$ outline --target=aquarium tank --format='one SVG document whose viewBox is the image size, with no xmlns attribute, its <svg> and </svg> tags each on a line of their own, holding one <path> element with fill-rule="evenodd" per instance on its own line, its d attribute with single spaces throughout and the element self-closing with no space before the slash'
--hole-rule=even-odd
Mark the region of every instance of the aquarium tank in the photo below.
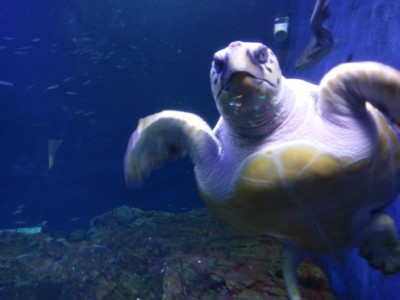
<svg viewBox="0 0 400 300">
<path fill-rule="evenodd" d="M 400 153 L 398 131 L 400 124 L 400 66 L 398 51 L 400 44 L 400 1 L 283 0 L 201 0 L 135 0 L 2 0 L 0 6 L 0 299 L 197 299 L 283 299 L 400 300 L 400 199 Z"/>
</svg>

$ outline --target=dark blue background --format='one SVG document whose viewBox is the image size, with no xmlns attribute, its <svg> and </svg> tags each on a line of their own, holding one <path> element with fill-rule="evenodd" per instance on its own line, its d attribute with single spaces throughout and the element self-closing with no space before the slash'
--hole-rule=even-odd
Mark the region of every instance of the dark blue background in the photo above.
<svg viewBox="0 0 400 300">
<path fill-rule="evenodd" d="M 361 3 L 355 0 L 343 2 L 331 1 L 331 17 L 325 22 L 332 31 L 336 41 L 334 49 L 317 65 L 312 68 L 300 71 L 294 70 L 294 63 L 311 37 L 309 21 L 315 1 L 243 1 L 239 0 L 171 1 L 158 0 L 142 1 L 75 0 L 67 1 L 9 1 L 0 1 L 0 80 L 14 82 L 14 87 L 0 86 L 1 157 L 0 216 L 0 227 L 13 227 L 15 222 L 31 225 L 48 220 L 48 230 L 71 229 L 86 225 L 91 217 L 122 204 L 148 209 L 180 211 L 203 205 L 197 194 L 193 174 L 193 167 L 188 159 L 168 164 L 167 168 L 155 171 L 141 189 L 127 190 L 123 179 L 122 162 L 127 141 L 139 118 L 164 109 L 175 109 L 193 112 L 201 116 L 212 125 L 218 117 L 210 91 L 208 73 L 213 53 L 235 40 L 260 41 L 271 47 L 278 55 L 285 76 L 305 79 L 315 83 L 331 68 L 351 56 L 353 60 L 378 60 L 400 68 L 397 51 L 399 43 L 399 5 L 392 2 Z M 290 34 L 288 40 L 280 44 L 275 42 L 272 35 L 274 16 L 283 11 L 290 14 Z M 48 139 L 63 139 L 53 170 L 48 170 Z M 26 205 L 21 213 L 13 214 L 19 205 Z M 60 85 L 57 89 L 47 90 L 53 84 Z M 71 90 L 78 95 L 67 95 Z"/>
<path fill-rule="evenodd" d="M 141 189 L 127 190 L 123 177 L 122 163 L 127 141 L 139 118 L 166 108 L 189 111 L 201 115 L 212 125 L 219 119 L 210 92 L 208 72 L 213 53 L 235 40 L 262 41 L 278 48 L 271 35 L 275 13 L 284 10 L 290 11 L 288 2 L 274 8 L 263 1 L 163 1 L 108 1 L 104 0 L 68 1 L 0 1 L 0 79 L 14 83 L 14 87 L 0 85 L 1 113 L 1 146 L 0 227 L 32 226 L 44 220 L 48 221 L 47 230 L 68 230 L 87 225 L 90 218 L 112 208 L 123 204 L 149 209 L 180 211 L 204 205 L 198 197 L 193 175 L 193 167 L 188 159 L 168 164 L 168 168 L 154 172 Z M 52 139 L 63 139 L 57 154 L 54 167 L 48 171 L 48 142 Z M 53 85 L 59 85 L 57 89 L 47 89 Z M 25 206 L 18 212 L 19 205 Z M 66 94 L 72 91 L 75 95 Z"/>
</svg>

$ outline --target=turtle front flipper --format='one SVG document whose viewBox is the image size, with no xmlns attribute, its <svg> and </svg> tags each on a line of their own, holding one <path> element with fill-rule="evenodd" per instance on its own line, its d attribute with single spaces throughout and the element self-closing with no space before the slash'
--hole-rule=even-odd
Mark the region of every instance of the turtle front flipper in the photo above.
<svg viewBox="0 0 400 300">
<path fill-rule="evenodd" d="M 391 67 L 375 62 L 359 62 L 342 64 L 334 68 L 324 76 L 320 84 L 319 101 L 318 103 L 320 112 L 325 118 L 339 124 L 343 124 L 342 119 L 347 117 L 362 116 L 366 111 L 366 102 L 370 102 L 374 106 L 390 117 L 391 120 L 399 126 L 400 124 L 400 72 Z"/>
<path fill-rule="evenodd" d="M 195 164 L 202 162 L 207 158 L 218 155 L 220 150 L 220 146 L 218 141 L 205 121 L 193 114 L 179 111 L 162 111 L 162 112 L 154 114 L 140 120 L 137 128 L 133 133 L 130 138 L 126 152 L 124 162 L 125 178 L 128 185 L 139 185 L 148 174 L 155 168 L 161 165 L 166 161 L 173 158 L 182 157 L 188 153 Z"/>
</svg>

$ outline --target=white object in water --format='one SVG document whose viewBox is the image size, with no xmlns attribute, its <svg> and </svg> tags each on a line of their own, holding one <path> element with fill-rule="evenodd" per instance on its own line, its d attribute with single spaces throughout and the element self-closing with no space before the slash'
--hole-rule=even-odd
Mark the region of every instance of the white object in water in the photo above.
<svg viewBox="0 0 400 300">
<path fill-rule="evenodd" d="M 20 233 L 28 235 L 31 235 L 40 233 L 42 231 L 43 227 L 39 226 L 35 226 L 33 227 L 26 227 L 16 228 L 4 229 L 0 229 L 0 233 L 5 232 L 16 233 Z"/>
<path fill-rule="evenodd" d="M 274 30 L 274 37 L 276 41 L 280 42 L 285 41 L 288 35 L 289 23 L 289 16 L 285 15 L 278 15 L 275 17 Z"/>
</svg>

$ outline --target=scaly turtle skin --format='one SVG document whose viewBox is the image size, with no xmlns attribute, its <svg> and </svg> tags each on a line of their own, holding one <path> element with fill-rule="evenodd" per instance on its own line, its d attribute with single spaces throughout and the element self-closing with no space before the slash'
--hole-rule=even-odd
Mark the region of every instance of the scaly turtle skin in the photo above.
<svg viewBox="0 0 400 300">
<path fill-rule="evenodd" d="M 195 166 L 196 179 L 201 196 L 214 213 L 227 224 L 246 234 L 256 235 L 265 234 L 278 238 L 287 246 L 285 252 L 284 275 L 290 299 L 300 299 L 295 272 L 300 259 L 294 253 L 308 253 L 336 255 L 353 247 L 360 247 L 360 253 L 369 261 L 370 265 L 386 274 L 393 274 L 400 271 L 400 248 L 393 220 L 381 210 L 394 200 L 399 191 L 400 157 L 399 143 L 396 134 L 381 113 L 385 114 L 396 124 L 400 124 L 400 73 L 387 66 L 372 62 L 342 64 L 330 71 L 317 86 L 300 80 L 283 78 L 276 56 L 270 49 L 259 43 L 234 42 L 214 55 L 210 74 L 212 91 L 221 118 L 213 130 L 199 117 L 190 113 L 175 111 L 163 111 L 140 120 L 138 127 L 130 139 L 125 158 L 125 175 L 128 184 L 140 183 L 150 171 L 172 157 L 189 154 Z"/>
</svg>

